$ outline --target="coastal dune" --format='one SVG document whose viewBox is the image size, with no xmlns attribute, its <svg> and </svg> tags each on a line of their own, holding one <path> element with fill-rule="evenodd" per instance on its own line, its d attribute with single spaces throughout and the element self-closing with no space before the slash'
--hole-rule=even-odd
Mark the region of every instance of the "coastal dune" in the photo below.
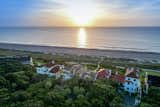
<svg viewBox="0 0 160 107">
<path fill-rule="evenodd" d="M 40 52 L 47 53 L 58 54 L 62 54 L 79 55 L 96 56 L 102 56 L 114 58 L 120 58 L 129 59 L 133 59 L 141 61 L 155 61 L 160 62 L 160 53 L 148 52 L 142 52 L 130 51 L 114 50 L 110 50 L 94 49 L 84 49 L 80 48 L 64 47 L 48 46 L 33 45 L 19 44 L 4 43 L 0 43 L 0 49 L 4 49 L 19 50 L 23 51 Z"/>
</svg>

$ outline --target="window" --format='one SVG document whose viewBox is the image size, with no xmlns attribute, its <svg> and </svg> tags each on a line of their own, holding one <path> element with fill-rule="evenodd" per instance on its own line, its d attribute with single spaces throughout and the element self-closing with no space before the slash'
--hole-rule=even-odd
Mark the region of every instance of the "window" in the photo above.
<svg viewBox="0 0 160 107">
<path fill-rule="evenodd" d="M 130 78 L 127 79 L 130 80 Z"/>
<path fill-rule="evenodd" d="M 129 81 L 128 84 L 129 86 Z"/>
<path fill-rule="evenodd" d="M 133 80 L 136 81 L 136 79 Z"/>
</svg>

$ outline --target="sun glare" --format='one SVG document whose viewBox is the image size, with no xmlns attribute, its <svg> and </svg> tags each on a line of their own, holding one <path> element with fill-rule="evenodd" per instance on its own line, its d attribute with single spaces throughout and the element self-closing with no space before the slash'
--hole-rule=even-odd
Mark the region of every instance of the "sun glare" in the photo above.
<svg viewBox="0 0 160 107">
<path fill-rule="evenodd" d="M 86 32 L 84 28 L 80 28 L 78 32 L 78 35 L 77 40 L 78 38 L 77 43 L 79 44 L 77 44 L 79 48 L 86 48 L 87 43 L 86 39 L 87 41 L 87 37 Z"/>
<path fill-rule="evenodd" d="M 94 4 L 90 2 L 89 3 L 85 2 L 82 3 L 81 1 L 80 3 L 74 4 L 70 4 L 67 9 L 67 12 L 69 16 L 73 23 L 79 26 L 90 26 L 96 18 L 97 17 L 97 13 L 98 9 L 96 8 L 95 4 Z"/>
</svg>

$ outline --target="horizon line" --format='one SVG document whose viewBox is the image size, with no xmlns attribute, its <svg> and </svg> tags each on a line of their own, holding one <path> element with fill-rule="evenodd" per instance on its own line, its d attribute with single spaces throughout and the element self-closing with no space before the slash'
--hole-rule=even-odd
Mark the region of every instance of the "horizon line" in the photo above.
<svg viewBox="0 0 160 107">
<path fill-rule="evenodd" d="M 51 28 L 108 28 L 106 27 L 111 28 L 118 28 L 123 27 L 121 28 L 130 27 L 160 27 L 160 25 L 158 26 L 0 26 L 0 28 L 17 28 L 15 27 L 20 28 L 32 28 L 30 27 L 35 28 L 44 28 L 42 27 L 46 28 L 44 27 L 48 28 L 46 27 Z"/>
</svg>

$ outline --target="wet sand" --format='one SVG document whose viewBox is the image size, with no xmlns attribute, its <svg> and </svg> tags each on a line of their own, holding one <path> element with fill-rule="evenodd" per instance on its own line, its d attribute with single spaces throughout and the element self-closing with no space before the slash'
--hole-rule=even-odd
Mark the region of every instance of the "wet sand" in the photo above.
<svg viewBox="0 0 160 107">
<path fill-rule="evenodd" d="M 33 45 L 17 44 L 4 43 L 0 43 L 0 49 L 9 49 L 25 51 L 38 52 L 48 53 L 57 54 L 62 54 L 79 55 L 96 56 L 102 56 L 114 58 L 120 58 L 129 59 L 133 59 L 141 61 L 156 61 L 160 62 L 160 53 L 148 52 L 142 52 L 130 51 L 114 50 L 110 50 L 94 49 L 84 49 L 80 48 L 64 47 L 48 46 Z"/>
</svg>

